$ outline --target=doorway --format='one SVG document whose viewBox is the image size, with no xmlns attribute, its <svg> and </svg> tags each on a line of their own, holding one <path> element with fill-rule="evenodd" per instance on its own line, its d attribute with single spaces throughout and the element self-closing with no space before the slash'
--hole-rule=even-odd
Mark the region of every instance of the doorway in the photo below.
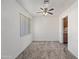
<svg viewBox="0 0 79 59">
<path fill-rule="evenodd" d="M 67 16 L 63 18 L 63 44 L 68 44 L 68 16 Z"/>
</svg>

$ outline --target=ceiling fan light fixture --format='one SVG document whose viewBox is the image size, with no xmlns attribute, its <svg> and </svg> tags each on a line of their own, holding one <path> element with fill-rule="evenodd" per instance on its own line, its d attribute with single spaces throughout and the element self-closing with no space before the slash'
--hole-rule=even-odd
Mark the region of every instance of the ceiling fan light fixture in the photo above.
<svg viewBox="0 0 79 59">
<path fill-rule="evenodd" d="M 47 13 L 43 12 L 44 17 L 45 16 L 49 13 L 45 12 Z"/>
</svg>

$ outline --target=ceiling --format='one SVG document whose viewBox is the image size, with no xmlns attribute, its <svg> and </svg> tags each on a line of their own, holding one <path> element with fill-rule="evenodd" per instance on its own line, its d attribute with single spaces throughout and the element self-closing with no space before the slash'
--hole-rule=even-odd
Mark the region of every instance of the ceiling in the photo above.
<svg viewBox="0 0 79 59">
<path fill-rule="evenodd" d="M 17 0 L 19 3 L 20 4 L 33 16 L 41 16 L 41 14 L 35 13 L 39 11 L 40 11 L 40 7 L 43 7 L 44 0 Z M 78 0 L 50 0 L 49 3 L 49 8 L 48 6 L 49 9 L 52 8 L 56 9 L 51 12 L 55 15 L 53 16 L 58 16 L 59 15 L 64 11 L 76 1 Z M 49 16 L 51 16 L 50 14 Z"/>
</svg>

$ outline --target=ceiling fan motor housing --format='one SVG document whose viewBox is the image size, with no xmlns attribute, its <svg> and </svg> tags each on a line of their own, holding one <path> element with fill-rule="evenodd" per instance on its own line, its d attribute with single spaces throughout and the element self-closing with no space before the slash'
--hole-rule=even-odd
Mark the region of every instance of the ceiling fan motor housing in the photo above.
<svg viewBox="0 0 79 59">
<path fill-rule="evenodd" d="M 49 2 L 49 0 L 44 0 L 44 4 L 48 4 Z"/>
</svg>

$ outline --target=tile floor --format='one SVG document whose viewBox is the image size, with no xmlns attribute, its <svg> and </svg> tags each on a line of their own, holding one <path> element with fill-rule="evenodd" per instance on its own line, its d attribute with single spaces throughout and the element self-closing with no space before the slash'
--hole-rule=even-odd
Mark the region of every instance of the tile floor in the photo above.
<svg viewBox="0 0 79 59">
<path fill-rule="evenodd" d="M 33 41 L 30 46 L 23 51 L 16 59 L 78 59 L 74 56 L 68 51 L 66 46 L 58 42 L 44 41 Z"/>
</svg>

